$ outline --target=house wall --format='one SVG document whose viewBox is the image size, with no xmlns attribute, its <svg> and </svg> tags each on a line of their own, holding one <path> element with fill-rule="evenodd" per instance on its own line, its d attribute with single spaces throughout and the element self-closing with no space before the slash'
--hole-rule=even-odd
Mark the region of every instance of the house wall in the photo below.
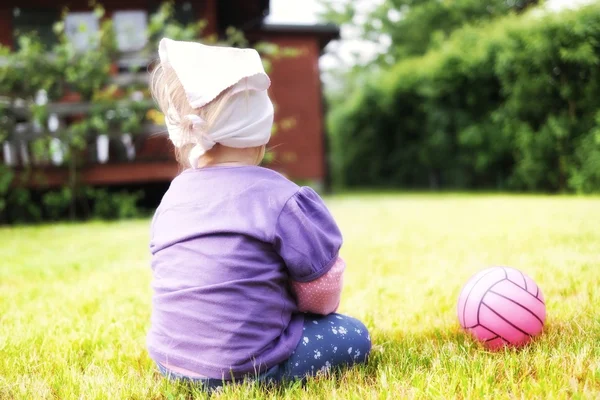
<svg viewBox="0 0 600 400">
<path fill-rule="evenodd" d="M 6 45 L 8 46 L 12 45 L 12 9 L 14 8 L 4 1 L 3 3 L 0 3 L 0 44 Z"/>
<path fill-rule="evenodd" d="M 308 180 L 322 182 L 325 174 L 324 161 L 322 99 L 321 85 L 318 61 L 320 53 L 319 43 L 317 37 L 305 36 L 299 37 L 278 35 L 263 38 L 282 47 L 292 47 L 300 53 L 295 57 L 273 60 L 273 67 L 270 75 L 272 82 L 271 93 L 276 106 L 276 119 L 279 129 L 271 141 L 270 145 L 276 148 L 276 159 L 273 167 L 296 179 Z"/>
</svg>

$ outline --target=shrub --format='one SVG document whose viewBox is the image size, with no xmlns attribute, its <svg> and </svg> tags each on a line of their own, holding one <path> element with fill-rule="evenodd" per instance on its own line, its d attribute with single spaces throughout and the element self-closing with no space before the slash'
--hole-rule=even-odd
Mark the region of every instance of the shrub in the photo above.
<svg viewBox="0 0 600 400">
<path fill-rule="evenodd" d="M 363 87 L 343 102 L 333 105 L 328 120 L 334 154 L 333 161 L 337 182 L 350 186 L 388 186 L 422 188 L 496 189 L 591 192 L 600 191 L 599 168 L 600 84 L 600 6 L 594 5 L 579 10 L 552 14 L 529 13 L 506 17 L 485 25 L 465 27 L 454 33 L 450 39 L 423 56 L 405 60 L 388 70 L 374 73 Z"/>
</svg>

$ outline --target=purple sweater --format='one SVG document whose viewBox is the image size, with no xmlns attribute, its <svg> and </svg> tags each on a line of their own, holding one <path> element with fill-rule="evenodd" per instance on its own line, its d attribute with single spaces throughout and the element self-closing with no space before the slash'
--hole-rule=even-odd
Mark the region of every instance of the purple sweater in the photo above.
<svg viewBox="0 0 600 400">
<path fill-rule="evenodd" d="M 236 377 L 257 371 L 261 372 L 287 359 L 298 344 L 302 332 L 303 316 L 298 310 L 290 288 L 290 281 L 307 282 L 317 279 L 328 271 L 336 261 L 342 242 L 340 231 L 321 199 L 312 189 L 298 186 L 277 173 L 261 167 L 214 167 L 186 171 L 175 178 L 157 210 L 152 223 L 150 248 L 152 253 L 153 287 L 153 310 L 147 345 L 150 355 L 156 362 L 177 366 L 211 378 Z"/>
</svg>

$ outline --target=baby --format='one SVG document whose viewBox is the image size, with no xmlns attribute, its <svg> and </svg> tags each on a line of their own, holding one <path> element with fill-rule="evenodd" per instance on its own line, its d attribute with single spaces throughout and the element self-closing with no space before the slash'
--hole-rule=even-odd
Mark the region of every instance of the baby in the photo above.
<svg viewBox="0 0 600 400">
<path fill-rule="evenodd" d="M 161 372 L 169 378 L 188 380 L 213 388 L 234 380 L 282 381 L 300 379 L 335 368 L 365 362 L 371 346 L 368 330 L 358 320 L 335 313 L 339 304 L 345 263 L 338 257 L 343 237 L 322 200 L 312 189 L 298 186 L 274 171 L 260 167 L 272 129 L 274 110 L 267 92 L 270 82 L 256 50 L 219 47 L 163 39 L 159 46 L 160 64 L 153 70 L 151 87 L 153 95 L 165 117 L 169 135 L 184 171 L 173 180 L 154 216 L 151 228 L 151 249 L 154 293 L 151 326 L 148 336 L 148 350 Z"/>
</svg>

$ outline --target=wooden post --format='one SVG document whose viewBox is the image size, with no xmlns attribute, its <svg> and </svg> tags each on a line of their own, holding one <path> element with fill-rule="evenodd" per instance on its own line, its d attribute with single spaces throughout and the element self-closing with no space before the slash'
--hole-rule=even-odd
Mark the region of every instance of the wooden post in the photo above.
<svg viewBox="0 0 600 400">
<path fill-rule="evenodd" d="M 208 23 L 203 33 L 203 36 L 209 36 L 214 34 L 218 34 L 218 30 L 217 7 L 217 0 L 205 0 L 202 8 L 197 15 L 198 19 L 203 19 Z"/>
<path fill-rule="evenodd" d="M 74 221 L 76 216 L 76 208 L 75 210 L 77 196 L 76 192 L 77 186 L 77 176 L 76 163 L 77 161 L 76 152 L 73 146 L 69 146 L 69 182 L 68 182 L 71 194 L 71 200 L 69 206 L 69 216 L 72 221 Z"/>
<path fill-rule="evenodd" d="M 0 4 L 0 44 L 13 48 L 13 30 L 12 23 L 13 19 L 12 14 L 12 7 L 4 2 Z"/>
</svg>

